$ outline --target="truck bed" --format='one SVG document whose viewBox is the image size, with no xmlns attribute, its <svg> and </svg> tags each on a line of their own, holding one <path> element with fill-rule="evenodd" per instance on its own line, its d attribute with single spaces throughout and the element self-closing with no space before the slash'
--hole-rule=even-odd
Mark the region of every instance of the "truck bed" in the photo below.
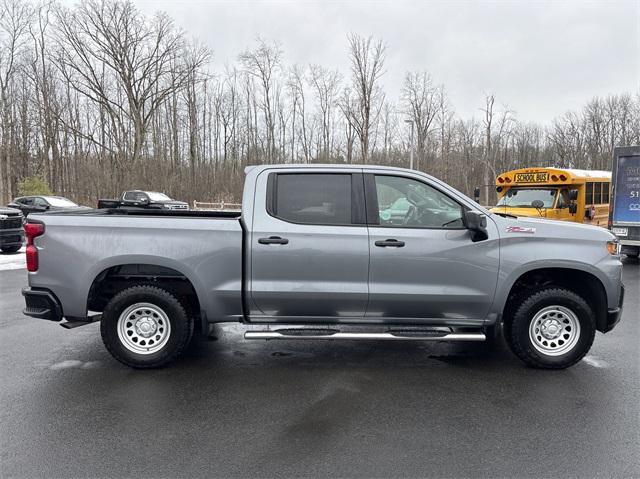
<svg viewBox="0 0 640 479">
<path fill-rule="evenodd" d="M 215 315 L 215 319 L 224 321 L 238 320 L 241 313 L 242 259 L 243 230 L 239 212 L 184 211 L 176 210 L 148 210 L 137 208 L 119 208 L 114 210 L 94 210 L 32 214 L 28 220 L 45 223 L 45 235 L 35 238 L 35 244 L 40 252 L 38 272 L 29 273 L 29 284 L 55 291 L 64 307 L 64 315 L 74 317 L 86 317 L 89 292 L 97 278 L 122 265 L 156 265 L 166 269 L 167 274 L 182 274 L 193 286 L 201 301 L 201 309 L 207 314 Z"/>
</svg>

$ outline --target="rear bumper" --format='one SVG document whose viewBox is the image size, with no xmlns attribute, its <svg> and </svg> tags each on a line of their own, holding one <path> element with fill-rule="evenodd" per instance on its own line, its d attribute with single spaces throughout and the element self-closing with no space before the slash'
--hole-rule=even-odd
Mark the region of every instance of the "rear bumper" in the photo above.
<svg viewBox="0 0 640 479">
<path fill-rule="evenodd" d="M 617 324 L 620 320 L 622 315 L 623 303 L 625 291 L 624 285 L 622 285 L 619 297 L 618 307 L 613 309 L 609 309 L 607 313 L 607 321 L 605 327 L 605 329 L 601 332 L 605 333 L 612 330 Z"/>
<path fill-rule="evenodd" d="M 25 298 L 25 302 L 26 306 L 23 310 L 23 314 L 36 318 L 48 320 L 57 322 L 62 320 L 63 314 L 62 308 L 58 299 L 51 291 L 44 289 L 34 289 L 27 287 L 22 290 L 22 293 Z"/>
</svg>

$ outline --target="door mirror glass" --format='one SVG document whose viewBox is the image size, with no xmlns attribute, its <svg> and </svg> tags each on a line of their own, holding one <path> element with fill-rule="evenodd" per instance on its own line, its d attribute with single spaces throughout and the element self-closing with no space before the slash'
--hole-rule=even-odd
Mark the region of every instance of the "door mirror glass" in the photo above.
<svg viewBox="0 0 640 479">
<path fill-rule="evenodd" d="M 488 238 L 487 228 L 487 219 L 486 215 L 476 211 L 472 210 L 465 211 L 465 224 L 466 228 L 472 232 L 472 239 L 474 242 L 484 240 Z"/>
<path fill-rule="evenodd" d="M 569 199 L 572 201 L 576 201 L 578 198 L 578 190 L 570 190 L 569 195 Z"/>
</svg>

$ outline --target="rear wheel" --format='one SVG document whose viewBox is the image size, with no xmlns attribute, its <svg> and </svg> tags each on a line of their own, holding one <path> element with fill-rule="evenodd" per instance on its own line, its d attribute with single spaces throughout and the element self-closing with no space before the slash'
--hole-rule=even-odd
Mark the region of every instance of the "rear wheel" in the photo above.
<svg viewBox="0 0 640 479">
<path fill-rule="evenodd" d="M 138 285 L 125 289 L 114 296 L 106 306 L 103 312 L 101 324 L 101 335 L 106 348 L 119 361 L 133 368 L 152 368 L 161 367 L 175 360 L 182 352 L 190 340 L 193 333 L 193 320 L 187 315 L 184 307 L 174 294 L 164 289 L 149 285 Z"/>
<path fill-rule="evenodd" d="M 591 347 L 595 334 L 595 316 L 591 308 L 583 298 L 572 291 L 561 288 L 545 288 L 524 299 L 520 305 L 515 307 L 513 315 L 505 329 L 505 337 L 512 351 L 528 365 L 540 368 L 560 369 L 568 367 L 576 363 L 585 356 Z"/>
</svg>

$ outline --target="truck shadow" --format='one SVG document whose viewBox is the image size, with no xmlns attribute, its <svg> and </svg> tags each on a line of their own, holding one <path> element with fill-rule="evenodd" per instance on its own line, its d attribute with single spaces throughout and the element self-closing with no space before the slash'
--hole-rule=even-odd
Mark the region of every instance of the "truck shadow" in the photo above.
<svg viewBox="0 0 640 479">
<path fill-rule="evenodd" d="M 410 341 L 356 341 L 344 340 L 334 341 L 312 340 L 244 340 L 243 335 L 245 327 L 237 325 L 226 325 L 217 329 L 215 340 L 202 339 L 194 341 L 174 367 L 206 367 L 206 362 L 225 363 L 238 367 L 275 367 L 334 368 L 409 369 L 442 365 L 459 366 L 475 368 L 492 367 L 505 367 L 505 364 L 512 364 L 514 368 L 523 366 L 513 357 L 502 339 L 484 343 L 473 342 L 461 343 Z"/>
</svg>

